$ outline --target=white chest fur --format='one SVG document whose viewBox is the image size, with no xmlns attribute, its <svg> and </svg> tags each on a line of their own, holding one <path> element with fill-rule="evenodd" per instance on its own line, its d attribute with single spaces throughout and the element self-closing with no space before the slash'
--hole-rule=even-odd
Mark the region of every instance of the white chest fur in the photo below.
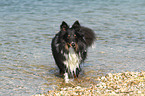
<svg viewBox="0 0 145 96">
<path fill-rule="evenodd" d="M 69 48 L 69 54 L 67 55 L 66 56 L 67 59 L 64 63 L 68 69 L 70 73 L 71 72 L 73 75 L 73 72 L 76 73 L 76 68 L 80 68 L 79 67 L 80 60 L 78 54 L 76 54 L 73 48 Z"/>
</svg>

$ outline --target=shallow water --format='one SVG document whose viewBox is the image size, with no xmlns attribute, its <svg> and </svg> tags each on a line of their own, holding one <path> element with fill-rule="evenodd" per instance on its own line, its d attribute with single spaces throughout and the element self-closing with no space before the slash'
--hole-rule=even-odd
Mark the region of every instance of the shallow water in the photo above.
<svg viewBox="0 0 145 96">
<path fill-rule="evenodd" d="M 138 71 L 145 70 L 145 26 L 145 1 L 143 0 L 92 0 L 88 1 L 80 0 L 72 0 L 66 1 L 62 0 L 56 1 L 58 0 L 10 0 L 6 1 L 2 0 L 0 2 L 0 94 L 3 96 L 9 95 L 10 96 L 29 96 L 35 94 L 43 93 L 48 91 L 61 85 L 64 80 L 58 76 L 58 70 L 53 59 L 50 46 L 51 40 L 55 34 L 59 31 L 59 27 L 62 21 L 66 21 L 71 26 L 75 20 L 79 20 L 81 24 L 88 27 L 93 29 L 97 35 L 97 39 L 94 45 L 95 48 L 89 48 L 88 58 L 82 66 L 83 67 L 83 71 L 78 80 L 83 80 L 83 78 L 91 78 L 92 82 L 97 76 L 103 75 L 110 72 L 114 73 L 115 72 L 134 71 Z M 80 81 L 77 83 L 81 85 Z M 85 80 L 87 82 L 91 82 L 86 80 Z"/>
</svg>

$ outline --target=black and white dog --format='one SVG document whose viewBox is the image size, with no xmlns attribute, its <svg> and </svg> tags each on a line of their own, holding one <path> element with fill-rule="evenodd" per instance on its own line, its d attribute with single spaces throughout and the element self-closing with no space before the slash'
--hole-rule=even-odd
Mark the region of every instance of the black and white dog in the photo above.
<svg viewBox="0 0 145 96">
<path fill-rule="evenodd" d="M 96 38 L 95 35 L 95 33 L 89 28 L 81 26 L 79 22 L 77 21 L 73 24 L 71 28 L 63 21 L 61 25 L 60 26 L 60 30 L 55 36 L 52 41 L 51 45 L 52 49 L 52 53 L 56 63 L 59 69 L 60 73 L 60 74 L 64 75 L 65 81 L 67 82 L 69 81 L 69 77 L 78 77 L 80 70 L 81 70 L 80 65 L 82 63 L 83 63 L 87 56 L 87 51 L 88 47 L 92 45 Z"/>
</svg>

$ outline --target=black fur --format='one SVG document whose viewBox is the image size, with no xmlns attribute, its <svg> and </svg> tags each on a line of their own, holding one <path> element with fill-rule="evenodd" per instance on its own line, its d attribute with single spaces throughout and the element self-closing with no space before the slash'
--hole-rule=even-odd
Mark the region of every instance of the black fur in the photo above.
<svg viewBox="0 0 145 96">
<path fill-rule="evenodd" d="M 56 63 L 60 71 L 60 74 L 64 74 L 66 71 L 69 75 L 70 78 L 70 75 L 75 75 L 73 76 L 78 77 L 80 70 L 80 64 L 83 63 L 87 56 L 87 48 L 92 45 L 96 38 L 95 37 L 95 33 L 90 29 L 86 27 L 82 27 L 79 23 L 80 22 L 76 21 L 75 22 L 71 28 L 69 28 L 69 26 L 63 21 L 61 25 L 60 26 L 60 30 L 55 36 L 52 40 L 51 46 L 52 48 L 52 53 Z M 76 54 L 78 55 L 80 63 L 79 61 L 79 67 L 76 68 L 76 72 L 73 71 L 73 74 L 72 71 L 71 73 L 69 68 L 67 68 L 66 64 L 64 62 L 68 59 L 66 55 L 68 55 L 70 51 L 70 50 L 68 49 L 73 48 Z"/>
</svg>

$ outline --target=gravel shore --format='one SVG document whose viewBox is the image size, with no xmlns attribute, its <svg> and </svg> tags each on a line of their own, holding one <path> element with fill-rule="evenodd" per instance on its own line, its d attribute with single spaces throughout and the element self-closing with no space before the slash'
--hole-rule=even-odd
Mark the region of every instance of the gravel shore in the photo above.
<svg viewBox="0 0 145 96">
<path fill-rule="evenodd" d="M 105 76 L 103 76 L 96 78 L 96 82 L 97 80 L 98 82 L 97 84 L 93 84 L 87 87 L 75 86 L 71 87 L 59 88 L 56 90 L 52 90 L 45 94 L 33 95 L 36 96 L 70 96 L 74 95 L 85 96 L 98 96 L 102 95 L 109 96 L 107 95 L 112 96 L 112 95 L 114 96 L 118 95 L 122 96 L 127 95 L 133 95 L 144 96 L 145 94 L 145 71 L 141 71 L 143 72 L 131 72 L 117 73 L 111 74 L 113 73 L 109 73 Z"/>
</svg>

